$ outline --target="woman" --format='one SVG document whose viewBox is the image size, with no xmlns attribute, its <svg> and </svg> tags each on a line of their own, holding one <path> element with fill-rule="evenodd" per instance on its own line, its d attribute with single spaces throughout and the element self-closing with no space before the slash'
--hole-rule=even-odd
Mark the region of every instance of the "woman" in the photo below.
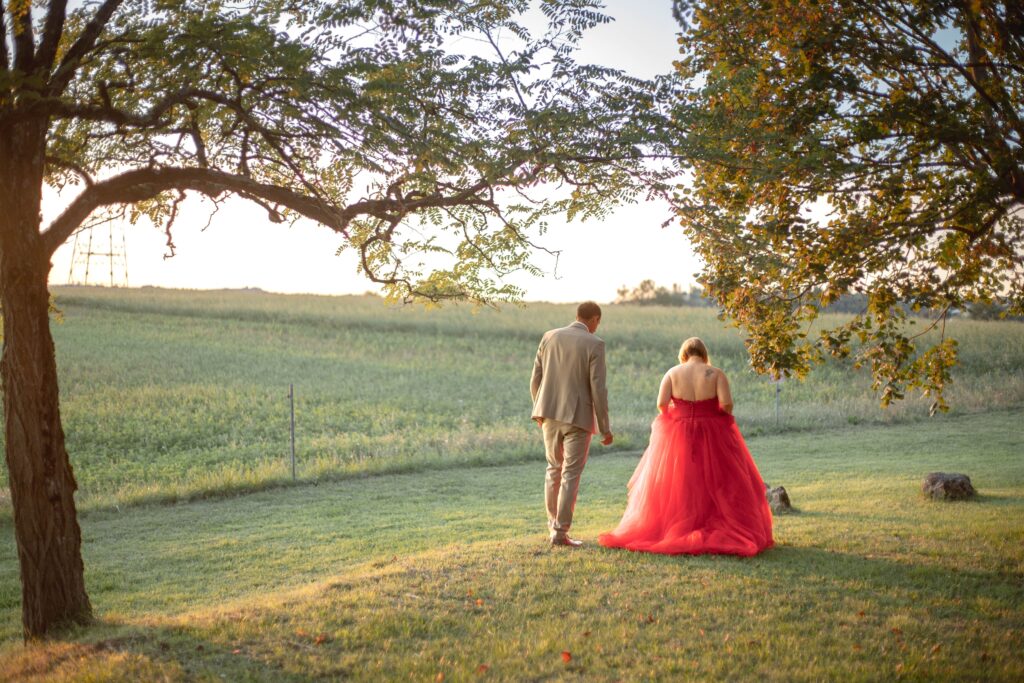
<svg viewBox="0 0 1024 683">
<path fill-rule="evenodd" d="M 698 337 L 687 339 L 680 348 L 680 364 L 668 370 L 661 383 L 658 399 L 659 415 L 654 421 L 649 445 L 628 484 L 628 503 L 622 519 L 615 531 L 599 536 L 602 546 L 667 554 L 732 554 L 751 557 L 773 545 L 771 513 L 765 497 L 765 486 L 731 414 L 733 405 L 728 382 L 723 372 L 709 364 L 706 347 Z"/>
</svg>

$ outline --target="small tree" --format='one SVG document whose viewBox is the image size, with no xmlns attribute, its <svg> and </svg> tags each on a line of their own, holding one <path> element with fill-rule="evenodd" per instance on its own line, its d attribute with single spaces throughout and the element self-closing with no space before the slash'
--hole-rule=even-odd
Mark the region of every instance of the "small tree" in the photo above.
<svg viewBox="0 0 1024 683">
<path fill-rule="evenodd" d="M 542 0 L 542 29 L 532 34 L 520 19 L 529 2 L 433 0 L 260 1 L 240 4 L 191 0 L 86 0 L 69 12 L 67 1 L 0 0 L 0 299 L 4 319 L 3 378 L 6 452 L 21 573 L 24 636 L 41 636 L 59 622 L 90 618 L 73 494 L 76 484 L 64 445 L 53 344 L 49 329 L 47 281 L 52 253 L 85 223 L 127 213 L 133 220 L 146 216 L 165 229 L 171 249 L 174 218 L 189 192 L 219 202 L 231 195 L 258 203 L 273 222 L 309 218 L 336 232 L 343 248 L 357 252 L 362 272 L 395 300 L 512 300 L 521 294 L 500 277 L 519 268 L 536 271 L 529 258 L 550 214 L 594 218 L 645 188 L 660 189 L 663 177 L 649 169 L 643 157 L 658 151 L 657 136 L 664 130 L 651 86 L 607 68 L 578 64 L 572 57 L 584 30 L 609 20 L 592 0 Z M 46 227 L 40 222 L 43 185 L 52 185 L 74 194 L 64 211 Z"/>
<path fill-rule="evenodd" d="M 625 285 L 618 289 L 615 303 L 650 305 L 677 306 L 690 305 L 704 305 L 699 288 L 693 287 L 688 292 L 683 290 L 678 283 L 673 283 L 671 288 L 656 285 L 653 280 L 647 279 L 631 290 Z"/>
<path fill-rule="evenodd" d="M 935 312 L 929 328 L 942 329 L 949 313 L 970 303 L 1005 299 L 1011 314 L 1024 310 L 1024 217 L 1024 9 L 1017 1 L 791 0 L 725 0 L 712 2 L 681 0 L 674 4 L 682 29 L 678 74 L 688 88 L 676 111 L 680 156 L 693 161 L 694 186 L 677 197 L 679 215 L 705 264 L 702 281 L 732 319 L 747 329 L 753 365 L 762 372 L 803 375 L 823 357 L 855 354 L 857 364 L 869 364 L 883 406 L 915 386 L 934 399 L 931 409 L 947 409 L 942 394 L 957 358 L 955 341 L 944 336 L 926 343 L 908 327 L 905 309 Z M 849 292 L 866 295 L 866 306 L 846 324 L 809 333 L 818 312 Z"/>
</svg>

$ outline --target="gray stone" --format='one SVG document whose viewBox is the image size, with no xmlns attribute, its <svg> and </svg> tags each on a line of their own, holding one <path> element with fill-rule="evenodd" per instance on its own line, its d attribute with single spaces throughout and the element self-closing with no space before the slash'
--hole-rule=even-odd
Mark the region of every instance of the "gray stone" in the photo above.
<svg viewBox="0 0 1024 683">
<path fill-rule="evenodd" d="M 766 497 L 769 503 L 771 509 L 774 514 L 787 513 L 794 512 L 789 496 L 785 488 L 781 486 L 770 488 L 766 485 Z"/>
<path fill-rule="evenodd" d="M 976 493 L 968 475 L 956 473 L 932 472 L 926 476 L 922 485 L 922 490 L 924 494 L 934 499 L 949 500 L 960 500 L 972 498 Z"/>
</svg>

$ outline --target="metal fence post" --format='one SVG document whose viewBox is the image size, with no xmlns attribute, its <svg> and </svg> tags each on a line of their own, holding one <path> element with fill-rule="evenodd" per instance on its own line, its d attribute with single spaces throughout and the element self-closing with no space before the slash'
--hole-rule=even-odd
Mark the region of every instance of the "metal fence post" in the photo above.
<svg viewBox="0 0 1024 683">
<path fill-rule="evenodd" d="M 775 381 L 775 406 L 776 428 L 778 428 L 780 423 L 780 404 L 781 382 L 781 377 Z"/>
<path fill-rule="evenodd" d="M 291 440 L 291 468 L 293 482 L 296 478 L 296 462 L 295 439 L 295 421 L 294 398 L 294 385 L 290 383 L 289 388 L 290 410 L 290 420 L 291 426 L 290 430 Z"/>
</svg>

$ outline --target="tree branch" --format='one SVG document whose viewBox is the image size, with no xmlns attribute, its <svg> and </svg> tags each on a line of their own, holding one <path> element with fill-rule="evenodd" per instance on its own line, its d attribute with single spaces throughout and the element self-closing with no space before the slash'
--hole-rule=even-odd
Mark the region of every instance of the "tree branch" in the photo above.
<svg viewBox="0 0 1024 683">
<path fill-rule="evenodd" d="M 148 200 L 170 190 L 193 190 L 215 198 L 227 192 L 259 197 L 267 201 L 277 203 L 340 232 L 344 231 L 347 222 L 336 207 L 332 207 L 321 200 L 294 192 L 289 189 L 210 169 L 188 168 L 132 170 L 96 183 L 82 191 L 65 210 L 42 234 L 43 245 L 52 254 L 92 212 L 101 207 L 116 204 L 128 204 Z"/>
<path fill-rule="evenodd" d="M 147 128 L 157 125 L 162 117 L 176 105 L 188 103 L 191 98 L 205 99 L 238 111 L 237 105 L 221 93 L 195 88 L 184 88 L 170 93 L 153 103 L 149 110 L 141 113 L 128 112 L 109 106 L 71 105 L 56 98 L 42 101 L 37 106 L 53 118 L 62 119 L 75 119 L 107 122 L 112 124 L 142 128 Z"/>
<path fill-rule="evenodd" d="M 96 184 L 90 173 L 76 163 L 58 157 L 47 155 L 45 160 L 47 164 L 72 171 L 81 178 L 87 187 L 91 187 Z"/>
<path fill-rule="evenodd" d="M 149 200 L 164 192 L 175 190 L 193 190 L 213 198 L 229 193 L 262 200 L 302 215 L 348 237 L 347 226 L 357 216 L 368 215 L 390 222 L 422 209 L 464 205 L 486 204 L 487 199 L 476 196 L 489 185 L 483 180 L 447 195 L 440 192 L 412 200 L 405 198 L 364 199 L 343 208 L 335 206 L 320 198 L 276 185 L 259 182 L 243 176 L 205 168 L 149 168 L 129 171 L 86 187 L 41 235 L 44 246 L 51 255 L 97 208 L 117 204 L 126 204 Z"/>
<path fill-rule="evenodd" d="M 48 71 L 52 68 L 65 24 L 67 0 L 50 0 L 48 12 L 41 40 L 35 56 L 35 64 L 37 68 Z"/>
<path fill-rule="evenodd" d="M 74 75 L 84 57 L 93 47 L 112 16 L 124 0 L 105 0 L 93 17 L 86 25 L 82 33 L 67 51 L 49 82 L 47 90 L 52 95 L 58 95 L 64 92 Z"/>
<path fill-rule="evenodd" d="M 31 3 L 26 0 L 24 10 L 18 15 L 14 15 L 11 9 L 12 33 L 14 48 L 14 68 L 24 74 L 32 73 L 34 58 L 34 39 L 32 19 Z"/>
<path fill-rule="evenodd" d="M 10 70 L 10 65 L 7 44 L 6 11 L 5 3 L 0 0 L 0 74 L 6 73 Z"/>
</svg>

